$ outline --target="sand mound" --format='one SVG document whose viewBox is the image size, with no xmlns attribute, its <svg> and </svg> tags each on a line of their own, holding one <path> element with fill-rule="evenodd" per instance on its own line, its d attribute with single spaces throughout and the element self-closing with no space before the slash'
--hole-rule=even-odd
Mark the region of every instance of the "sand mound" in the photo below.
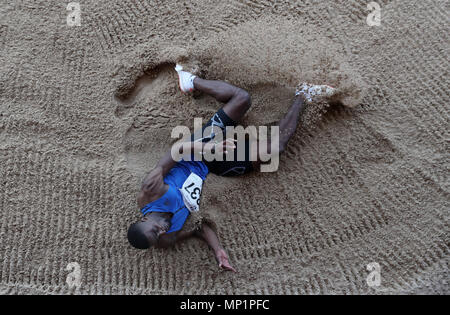
<svg viewBox="0 0 450 315">
<path fill-rule="evenodd" d="M 326 84 L 337 88 L 338 92 L 331 102 L 351 107 L 359 105 L 367 92 L 367 85 L 357 71 L 353 70 L 340 52 L 342 47 L 333 43 L 326 37 L 322 36 L 314 26 L 291 20 L 278 20 L 263 19 L 243 24 L 239 27 L 223 34 L 219 37 L 206 38 L 188 47 L 173 47 L 163 48 L 158 52 L 145 51 L 145 55 L 152 55 L 152 60 L 148 60 L 143 66 L 143 72 L 136 72 L 136 65 L 120 76 L 121 80 L 115 94 L 122 101 L 136 98 L 136 94 L 158 76 L 161 68 L 166 68 L 170 73 L 175 63 L 181 63 L 190 71 L 204 78 L 228 81 L 252 92 L 252 96 L 257 98 L 259 106 L 269 106 L 281 100 L 273 100 L 274 92 L 277 96 L 281 93 L 273 90 L 280 90 L 293 95 L 297 85 L 302 82 L 310 82 L 316 84 Z M 311 106 L 302 119 L 305 126 L 311 127 L 326 110 L 329 104 L 324 102 Z M 169 80 L 161 84 L 173 85 Z"/>
<path fill-rule="evenodd" d="M 250 90 L 255 86 L 266 85 L 277 85 L 289 87 L 295 87 L 302 82 L 307 82 L 332 85 L 342 91 L 337 98 L 350 101 L 344 105 L 357 106 L 361 101 L 366 89 L 364 81 L 358 73 L 349 66 L 347 61 L 341 52 L 343 47 L 337 45 L 321 34 L 317 28 L 304 22 L 280 19 L 276 21 L 269 19 L 262 19 L 246 23 L 237 28 L 226 33 L 222 36 L 200 42 L 199 47 L 200 52 L 194 49 L 193 54 L 200 63 L 197 68 L 203 69 L 203 65 L 207 65 L 208 69 L 202 73 L 207 74 L 211 73 L 214 78 L 228 80 Z"/>
<path fill-rule="evenodd" d="M 209 38 L 197 44 L 190 53 L 191 57 L 182 57 L 177 61 L 186 62 L 193 69 L 199 69 L 198 74 L 207 78 L 224 80 L 245 88 L 252 92 L 253 96 L 259 99 L 255 106 L 276 105 L 273 99 L 273 89 L 284 89 L 293 95 L 295 88 L 299 83 L 306 82 L 331 85 L 339 90 L 332 101 L 350 107 L 354 107 L 360 104 L 367 91 L 366 84 L 357 71 L 351 69 L 345 57 L 340 53 L 343 47 L 335 44 L 319 33 L 317 28 L 304 22 L 280 19 L 275 21 L 270 19 L 263 19 L 243 24 L 239 27 L 213 39 Z M 311 127 L 327 109 L 328 104 L 324 102 L 310 107 L 302 118 L 303 125 Z M 267 95 L 259 96 L 255 86 L 264 91 L 267 86 Z"/>
<path fill-rule="evenodd" d="M 4 3 L 0 9 L 0 176 L 2 183 L 0 194 L 0 293 L 83 294 L 93 293 L 208 294 L 433 293 L 449 293 L 448 281 L 449 245 L 448 221 L 449 197 L 448 172 L 449 76 L 447 17 L 448 5 L 445 1 L 382 1 L 382 26 L 370 27 L 365 23 L 368 12 L 365 1 L 195 1 L 157 1 L 114 0 L 110 1 L 82 2 L 82 27 L 67 27 L 65 6 L 49 1 Z M 197 240 L 188 241 L 171 250 L 141 252 L 131 249 L 126 240 L 126 229 L 139 215 L 135 199 L 141 178 L 171 145 L 170 130 L 177 125 L 193 126 L 192 117 L 210 118 L 220 105 L 204 95 L 186 96 L 179 92 L 173 66 L 179 60 L 206 78 L 226 80 L 250 90 L 254 103 L 243 124 L 266 125 L 278 122 L 290 106 L 295 86 L 302 81 L 333 85 L 341 91 L 333 102 L 345 104 L 330 107 L 322 103 L 309 107 L 276 173 L 227 179 L 209 175 L 203 194 L 202 208 L 213 221 L 239 275 L 219 272 L 209 249 Z M 76 261 L 81 269 L 81 287 L 69 289 L 67 265 Z M 374 261 L 381 266 L 381 287 L 369 287 L 367 265 Z M 191 218 L 192 225 L 202 218 Z"/>
</svg>

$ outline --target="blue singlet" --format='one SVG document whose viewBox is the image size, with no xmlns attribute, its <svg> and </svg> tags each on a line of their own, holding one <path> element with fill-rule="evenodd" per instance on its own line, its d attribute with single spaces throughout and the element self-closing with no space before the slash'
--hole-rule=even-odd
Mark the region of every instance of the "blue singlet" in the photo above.
<svg viewBox="0 0 450 315">
<path fill-rule="evenodd" d="M 184 203 L 180 190 L 186 180 L 192 172 L 199 176 L 204 180 L 205 180 L 209 172 L 207 166 L 202 162 L 192 162 L 182 161 L 177 163 L 164 178 L 164 182 L 169 186 L 168 190 L 161 198 L 146 205 L 141 211 L 143 215 L 153 212 L 173 213 L 173 216 L 171 220 L 171 229 L 166 233 L 172 233 L 181 230 L 190 213 Z"/>
</svg>

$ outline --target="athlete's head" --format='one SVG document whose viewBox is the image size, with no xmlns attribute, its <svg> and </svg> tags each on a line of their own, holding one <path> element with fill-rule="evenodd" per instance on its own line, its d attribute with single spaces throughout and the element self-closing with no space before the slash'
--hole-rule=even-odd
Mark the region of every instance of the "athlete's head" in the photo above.
<svg viewBox="0 0 450 315">
<path fill-rule="evenodd" d="M 135 223 L 131 225 L 128 231 L 128 239 L 130 243 L 134 248 L 141 249 L 147 249 L 157 244 L 160 236 L 170 230 L 170 220 L 171 214 L 164 213 L 152 212 L 144 217 L 140 222 Z"/>
</svg>

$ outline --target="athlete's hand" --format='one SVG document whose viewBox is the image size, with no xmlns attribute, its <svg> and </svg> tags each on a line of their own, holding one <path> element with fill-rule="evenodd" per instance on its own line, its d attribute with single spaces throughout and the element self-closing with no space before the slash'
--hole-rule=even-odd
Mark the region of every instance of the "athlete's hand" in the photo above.
<svg viewBox="0 0 450 315">
<path fill-rule="evenodd" d="M 227 271 L 231 271 L 236 273 L 237 271 L 233 268 L 229 262 L 228 256 L 224 250 L 223 249 L 219 249 L 216 253 L 216 258 L 219 264 L 219 267 L 224 270 Z"/>
<path fill-rule="evenodd" d="M 219 153 L 219 154 L 223 153 L 227 154 L 235 150 L 236 148 L 236 144 L 237 140 L 231 139 L 224 140 L 226 141 L 215 143 L 207 143 L 205 146 L 205 151 L 210 152 Z"/>
</svg>

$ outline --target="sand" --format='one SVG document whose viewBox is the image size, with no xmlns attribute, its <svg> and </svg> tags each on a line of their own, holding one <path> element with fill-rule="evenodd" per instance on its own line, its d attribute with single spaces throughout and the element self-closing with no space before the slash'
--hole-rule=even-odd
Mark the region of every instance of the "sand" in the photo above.
<svg viewBox="0 0 450 315">
<path fill-rule="evenodd" d="M 449 120 L 448 1 L 378 1 L 382 8 L 382 25 L 376 28 L 366 25 L 367 1 L 262 1 L 258 0 L 146 1 L 129 0 L 81 1 L 82 19 L 80 28 L 66 26 L 66 3 L 59 1 L 19 1 L 2 2 L 0 28 L 0 211 L 0 294 L 371 294 L 449 294 L 449 195 L 448 130 Z M 309 109 L 281 161 L 279 172 L 228 179 L 210 175 L 204 188 L 202 209 L 214 222 L 238 274 L 220 272 L 207 245 L 191 239 L 170 250 L 136 251 L 129 247 L 126 237 L 127 227 L 140 216 L 135 200 L 141 178 L 171 146 L 170 130 L 179 124 L 193 128 L 193 117 L 209 118 L 221 105 L 205 95 L 188 96 L 180 94 L 172 66 L 179 61 L 205 78 L 226 80 L 249 90 L 254 103 L 243 124 L 269 125 L 277 122 L 289 108 L 295 86 L 302 81 L 332 84 L 340 89 L 343 104 L 329 107 L 322 103 Z M 68 287 L 66 266 L 73 261 L 81 267 L 81 287 Z M 381 286 L 368 287 L 366 266 L 374 261 L 381 266 Z"/>
</svg>

